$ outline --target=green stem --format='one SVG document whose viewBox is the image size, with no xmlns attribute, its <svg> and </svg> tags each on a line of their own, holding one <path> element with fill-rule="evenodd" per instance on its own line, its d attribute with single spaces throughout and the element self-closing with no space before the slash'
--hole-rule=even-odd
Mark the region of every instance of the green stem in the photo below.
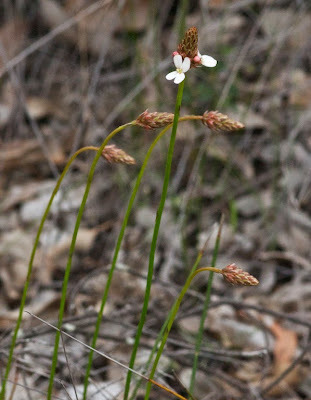
<svg viewBox="0 0 311 400">
<path fill-rule="evenodd" d="M 145 366 L 145 371 L 147 371 L 157 349 L 159 344 L 163 337 L 166 328 L 176 303 L 176 300 L 175 302 L 171 308 L 167 317 L 161 328 L 161 329 L 156 339 L 151 351 L 147 362 Z M 188 276 L 189 277 L 194 273 L 198 266 L 203 256 L 205 250 L 206 244 L 205 244 L 199 252 L 195 261 Z M 135 388 L 131 397 L 131 400 L 134 400 L 136 394 L 138 390 L 142 380 L 141 378 L 137 383 Z M 179 122 L 183 119 L 181 118 L 180 117 Z M 149 397 L 149 392 L 148 395 Z"/>
<path fill-rule="evenodd" d="M 182 300 L 195 276 L 200 273 L 206 271 L 218 273 L 222 274 L 222 271 L 220 269 L 212 267 L 205 267 L 196 270 L 189 276 L 185 284 L 170 313 L 170 317 L 164 334 L 160 345 L 150 374 L 149 379 L 153 379 L 158 363 L 161 356 L 169 334 L 176 316 L 180 306 Z M 145 400 L 148 400 L 151 388 L 151 384 L 148 382 L 146 390 Z"/>
<path fill-rule="evenodd" d="M 151 154 L 155 147 L 158 142 L 167 131 L 169 129 L 172 127 L 172 123 L 166 127 L 160 132 L 150 147 L 147 153 L 133 189 L 124 218 L 117 241 L 110 270 L 108 276 L 104 291 L 100 308 L 95 327 L 95 330 L 93 335 L 91 348 L 95 348 L 103 315 L 104 309 L 107 299 L 112 279 L 113 273 L 115 269 L 124 234 L 128 221 L 132 207 L 136 197 L 137 193 L 139 187 L 147 165 L 149 161 Z M 83 400 L 86 400 L 88 384 L 89 384 L 89 378 L 91 370 L 94 352 L 91 349 L 89 356 L 88 363 L 84 380 Z M 189 120 L 200 120 L 203 118 L 200 116 L 189 115 L 179 118 L 179 122 L 183 122 Z M 161 339 L 161 335 L 159 335 L 159 340 Z"/>
<path fill-rule="evenodd" d="M 110 288 L 113 275 L 116 265 L 124 234 L 132 208 L 141 182 L 143 176 L 151 155 L 157 143 L 162 137 L 172 126 L 172 124 L 170 124 L 161 131 L 151 145 L 145 157 L 130 198 L 117 241 L 113 256 L 112 263 L 110 268 L 101 303 L 100 309 L 98 315 L 92 340 L 91 347 L 95 348 L 99 333 L 101 323 L 105 306 Z M 93 361 L 94 351 L 91 350 L 89 354 L 88 363 L 84 380 L 83 400 L 86 400 L 89 378 Z M 179 122 L 183 122 L 189 120 L 201 120 L 202 116 L 195 116 L 191 115 L 179 118 Z"/>
<path fill-rule="evenodd" d="M 193 364 L 191 377 L 189 391 L 191 393 L 193 393 L 194 386 L 198 363 L 199 354 L 201 347 L 204 329 L 204 324 L 207 316 L 207 312 L 209 307 L 213 280 L 214 273 L 212 271 L 209 277 L 207 286 L 205 299 L 201 316 L 199 329 L 197 334 Z M 223 226 L 223 216 L 222 216 L 219 227 L 215 243 L 211 265 L 213 267 L 215 267 L 216 262 L 220 243 L 222 224 Z"/>
<path fill-rule="evenodd" d="M 185 80 L 179 84 L 175 108 L 175 112 L 172 130 L 168 152 L 164 179 L 163 184 L 162 193 L 156 216 L 155 224 L 153 234 L 150 250 L 148 272 L 143 306 L 137 330 L 130 360 L 129 367 L 133 368 L 142 332 L 146 317 L 149 302 L 153 273 L 156 248 L 158 235 L 163 211 L 167 194 L 174 148 L 177 130 L 178 122 Z M 129 392 L 132 373 L 128 371 L 125 387 L 124 400 L 128 399 Z"/>
<path fill-rule="evenodd" d="M 2 380 L 2 384 L 0 396 L 0 400 L 5 400 L 6 384 L 7 380 L 10 372 L 13 360 L 14 351 L 17 339 L 18 334 L 21 324 L 29 286 L 32 272 L 33 268 L 33 264 L 37 248 L 39 244 L 40 237 L 46 220 L 54 199 L 65 176 L 69 168 L 77 156 L 83 152 L 89 150 L 93 150 L 95 149 L 91 146 L 79 149 L 76 153 L 71 156 L 58 180 L 50 198 L 48 204 L 42 217 L 40 223 L 35 239 L 31 254 L 25 283 L 22 295 L 19 309 L 19 313 L 17 319 L 15 328 L 13 334 L 9 352 L 7 365 L 5 371 L 4 376 Z"/>
<path fill-rule="evenodd" d="M 96 323 L 95 328 L 94 334 L 92 340 L 91 347 L 95 349 L 103 314 L 104 308 L 106 303 L 113 275 L 116 265 L 124 234 L 128 221 L 134 202 L 146 168 L 151 155 L 157 143 L 172 125 L 171 123 L 161 131 L 151 145 L 146 155 L 141 168 L 134 187 L 132 192 L 119 234 L 114 252 L 113 257 L 112 263 L 109 272 L 103 295 L 101 304 Z M 93 358 L 94 352 L 92 349 L 89 354 L 88 363 L 84 380 L 84 385 L 83 400 L 86 400 L 89 379 Z"/>
<path fill-rule="evenodd" d="M 68 259 L 64 276 L 62 288 L 62 292 L 59 311 L 58 323 L 57 328 L 61 329 L 64 314 L 68 283 L 71 269 L 72 259 L 74 252 L 77 237 L 81 221 L 86 204 L 91 185 L 95 171 L 96 166 L 99 159 L 104 148 L 111 138 L 113 138 L 115 135 L 126 127 L 134 124 L 134 121 L 119 127 L 109 134 L 103 142 L 99 148 L 95 156 L 90 169 L 85 190 L 81 204 L 78 213 L 70 247 L 69 252 Z M 54 349 L 50 374 L 49 382 L 47 399 L 51 400 L 52 396 L 53 384 L 57 364 L 58 356 L 58 350 L 60 338 L 60 331 L 57 331 L 55 338 Z"/>
</svg>

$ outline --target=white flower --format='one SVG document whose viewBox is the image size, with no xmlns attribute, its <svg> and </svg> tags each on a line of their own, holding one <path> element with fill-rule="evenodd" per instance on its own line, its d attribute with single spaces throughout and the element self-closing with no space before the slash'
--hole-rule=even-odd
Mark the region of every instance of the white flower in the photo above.
<svg viewBox="0 0 311 400">
<path fill-rule="evenodd" d="M 173 80 L 174 78 L 174 83 L 177 84 L 181 83 L 185 78 L 185 72 L 186 72 L 190 69 L 191 61 L 190 63 L 190 58 L 186 57 L 184 58 L 186 59 L 182 60 L 182 56 L 180 54 L 176 54 L 173 59 L 176 69 L 176 71 L 171 72 L 165 76 L 167 80 Z"/>
<path fill-rule="evenodd" d="M 199 51 L 198 50 L 197 56 L 201 60 L 198 62 L 207 67 L 215 67 L 217 63 L 217 62 L 213 57 L 206 55 L 201 55 Z"/>
</svg>

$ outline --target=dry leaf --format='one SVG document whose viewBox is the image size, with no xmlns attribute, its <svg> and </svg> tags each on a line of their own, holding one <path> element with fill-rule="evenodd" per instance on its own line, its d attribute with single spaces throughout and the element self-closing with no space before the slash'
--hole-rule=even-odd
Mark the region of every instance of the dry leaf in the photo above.
<svg viewBox="0 0 311 400">
<path fill-rule="evenodd" d="M 274 365 L 276 373 L 280 373 L 286 368 L 287 368 L 292 361 L 295 355 L 297 349 L 298 343 L 297 334 L 294 332 L 286 329 L 282 327 L 282 326 L 275 322 L 270 328 L 276 339 L 273 354 L 274 352 Z"/>
<path fill-rule="evenodd" d="M 297 334 L 293 331 L 285 329 L 280 325 L 275 322 L 270 327 L 270 329 L 274 335 L 276 340 L 273 352 L 274 356 L 274 362 L 272 376 L 264 381 L 264 386 L 267 386 L 282 374 L 291 364 L 294 360 L 298 344 Z M 289 388 L 292 389 L 300 383 L 304 377 L 301 365 L 297 365 L 292 371 L 287 374 L 281 382 L 273 387 L 268 393 L 271 396 L 279 396 L 288 392 Z"/>
</svg>

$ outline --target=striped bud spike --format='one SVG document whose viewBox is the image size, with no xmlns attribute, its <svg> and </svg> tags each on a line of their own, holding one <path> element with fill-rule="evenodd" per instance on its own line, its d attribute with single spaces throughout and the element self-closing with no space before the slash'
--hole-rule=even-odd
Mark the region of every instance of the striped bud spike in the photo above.
<svg viewBox="0 0 311 400">
<path fill-rule="evenodd" d="M 228 116 L 217 111 L 206 111 L 203 115 L 202 123 L 208 127 L 210 129 L 215 132 L 228 131 L 228 132 L 233 131 L 239 130 L 244 128 L 243 124 L 239 122 L 229 118 Z"/>
<path fill-rule="evenodd" d="M 177 50 L 178 52 L 183 58 L 188 57 L 192 59 L 197 55 L 198 51 L 198 32 L 196 27 L 190 27 L 186 32 L 181 42 L 178 46 Z"/>
<path fill-rule="evenodd" d="M 102 153 L 102 157 L 109 163 L 119 163 L 123 164 L 132 165 L 136 163 L 135 159 L 126 153 L 126 152 L 119 148 L 114 145 L 108 145 L 103 149 Z"/>
<path fill-rule="evenodd" d="M 239 268 L 234 264 L 230 264 L 221 270 L 224 277 L 228 282 L 235 285 L 237 284 L 241 284 L 247 286 L 253 286 L 258 285 L 259 281 L 254 277 L 247 272 L 246 272 Z"/>
<path fill-rule="evenodd" d="M 163 127 L 168 125 L 172 123 L 174 118 L 174 114 L 170 113 L 162 112 L 155 112 L 151 113 L 146 110 L 136 118 L 136 125 L 138 125 L 146 129 L 155 129 Z"/>
</svg>

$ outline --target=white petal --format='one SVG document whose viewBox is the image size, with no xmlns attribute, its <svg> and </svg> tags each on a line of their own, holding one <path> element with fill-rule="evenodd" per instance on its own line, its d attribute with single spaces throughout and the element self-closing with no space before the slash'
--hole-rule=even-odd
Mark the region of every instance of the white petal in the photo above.
<svg viewBox="0 0 311 400">
<path fill-rule="evenodd" d="M 174 71 L 170 72 L 170 73 L 166 75 L 166 79 L 168 80 L 172 80 L 178 75 L 177 71 Z"/>
<path fill-rule="evenodd" d="M 201 59 L 202 65 L 203 65 L 207 67 L 215 67 L 217 63 L 217 61 L 212 57 L 207 55 L 203 55 L 202 57 L 201 55 Z"/>
<path fill-rule="evenodd" d="M 191 62 L 190 63 L 190 58 L 186 57 L 185 58 L 182 64 L 182 70 L 183 72 L 187 72 L 190 68 Z"/>
<path fill-rule="evenodd" d="M 178 84 L 182 82 L 185 78 L 185 74 L 183 73 L 178 73 L 174 81 L 175 84 Z"/>
<path fill-rule="evenodd" d="M 197 55 L 201 58 L 202 57 L 200 52 L 199 51 L 198 49 Z"/>
<path fill-rule="evenodd" d="M 181 68 L 182 66 L 182 56 L 179 54 L 178 54 L 174 56 L 173 61 L 174 59 L 174 64 L 176 68 Z"/>
</svg>

